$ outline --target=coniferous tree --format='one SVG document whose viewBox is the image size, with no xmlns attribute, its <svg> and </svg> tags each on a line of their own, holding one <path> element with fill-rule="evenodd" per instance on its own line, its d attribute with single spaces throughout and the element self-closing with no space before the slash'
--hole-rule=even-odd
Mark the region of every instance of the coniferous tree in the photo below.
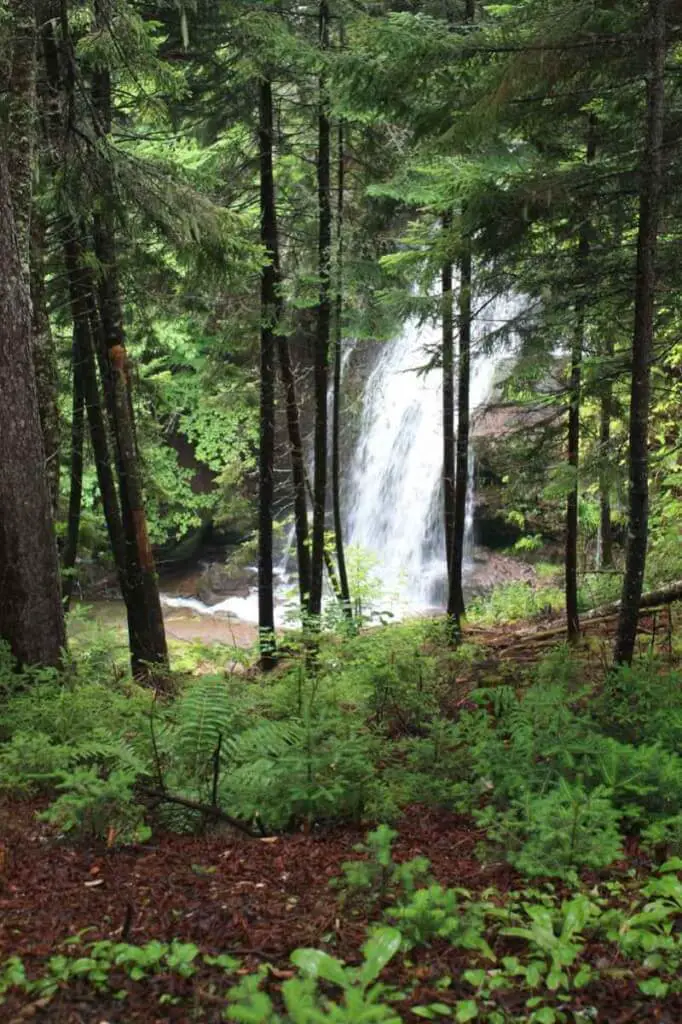
<svg viewBox="0 0 682 1024">
<path fill-rule="evenodd" d="M 40 422 L 32 347 L 30 287 L 28 262 L 35 113 L 35 9 L 31 3 L 21 3 L 16 10 L 17 21 L 1 26 L 0 89 L 10 98 L 10 125 L 0 128 L 0 321 L 4 327 L 0 354 L 0 635 L 21 664 L 58 665 L 65 640 L 55 539 L 52 528 L 51 505 L 45 470 L 45 455 Z"/>
<path fill-rule="evenodd" d="M 653 360 L 657 246 L 663 188 L 663 151 L 665 108 L 665 72 L 668 0 L 649 0 L 648 42 L 649 52 L 645 151 L 643 157 L 640 189 L 636 276 L 629 433 L 629 498 L 626 564 L 614 654 L 616 663 L 630 663 L 634 654 L 639 608 L 643 587 L 648 535 L 649 467 L 648 450 L 651 364 Z"/>
<path fill-rule="evenodd" d="M 319 77 L 317 169 L 319 298 L 317 303 L 314 372 L 315 409 L 311 583 L 309 614 L 315 618 L 321 614 L 323 581 L 327 484 L 328 418 L 328 378 L 331 313 L 331 259 L 332 251 L 331 176 L 331 131 L 327 77 L 323 69 Z M 327 0 L 319 0 L 319 44 L 324 58 L 329 46 L 329 6 Z"/>
</svg>

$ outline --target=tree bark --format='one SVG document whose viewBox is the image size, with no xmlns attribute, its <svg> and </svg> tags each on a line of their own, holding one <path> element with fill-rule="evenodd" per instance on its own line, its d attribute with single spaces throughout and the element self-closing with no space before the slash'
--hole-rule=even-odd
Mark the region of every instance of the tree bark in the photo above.
<svg viewBox="0 0 682 1024">
<path fill-rule="evenodd" d="M 614 650 L 615 663 L 631 663 L 634 652 L 637 622 L 645 572 L 648 532 L 648 437 L 650 394 L 650 372 L 653 355 L 657 247 L 663 185 L 662 152 L 665 111 L 665 77 L 667 0 L 649 0 L 649 72 L 647 84 L 647 123 L 641 182 L 635 294 L 635 319 L 633 335 L 629 438 L 629 501 L 627 553 L 620 612 Z"/>
<path fill-rule="evenodd" d="M 121 513 L 125 542 L 128 627 L 133 675 L 144 678 L 168 667 L 168 654 L 157 578 L 144 505 L 144 492 L 133 410 L 129 362 L 126 348 L 115 237 L 115 197 L 110 168 L 105 158 L 100 163 L 102 210 L 94 219 L 94 247 L 100 270 L 99 287 L 99 309 L 107 352 L 114 408 L 114 437 L 117 459 Z M 94 127 L 103 140 L 111 131 L 111 83 L 109 69 L 100 66 L 93 76 L 93 109 L 97 122 Z M 98 22 L 108 29 L 107 0 L 98 0 L 95 5 Z"/>
<path fill-rule="evenodd" d="M 58 665 L 65 642 L 65 635 L 56 546 L 52 528 L 50 501 L 44 466 L 44 453 L 32 356 L 30 294 L 12 209 L 11 187 L 6 158 L 7 150 L 3 144 L 0 154 L 0 321 L 4 335 L 0 347 L 0 551 L 0 637 L 7 643 L 20 664 Z"/>
<path fill-rule="evenodd" d="M 576 643 L 580 635 L 580 624 L 578 606 L 578 589 L 579 487 L 578 482 L 580 447 L 580 415 L 582 376 L 582 367 L 585 327 L 585 303 L 584 294 L 587 287 L 588 264 L 590 247 L 587 221 L 583 221 L 580 226 L 577 253 L 577 271 L 581 293 L 575 309 L 576 320 L 571 349 L 567 443 L 567 461 L 573 476 L 566 504 L 565 595 L 568 644 Z M 593 115 L 589 119 L 586 153 L 586 161 L 588 165 L 593 161 L 596 151 Z"/>
<path fill-rule="evenodd" d="M 95 303 L 88 269 L 84 265 L 82 248 L 78 239 L 76 226 L 72 223 L 65 229 L 63 241 L 64 258 L 67 275 L 74 336 L 74 359 L 80 367 L 84 399 L 104 516 L 118 576 L 121 592 L 127 607 L 128 593 L 124 534 L 101 395 L 97 379 L 95 347 L 91 330 L 91 308 Z"/>
<path fill-rule="evenodd" d="M 454 321 L 453 298 L 453 267 L 451 261 L 446 259 L 441 269 L 442 327 L 442 386 L 443 470 L 443 491 L 446 558 L 448 577 L 448 591 L 451 586 L 451 570 L 454 551 L 455 485 L 455 399 L 454 376 Z M 453 219 L 451 211 L 446 211 L 442 217 L 443 233 L 449 232 L 452 227 Z"/>
<path fill-rule="evenodd" d="M 343 125 L 339 123 L 337 133 L 338 152 L 337 207 L 337 230 L 334 333 L 333 395 L 332 418 L 332 498 L 335 544 L 338 572 L 339 594 L 346 617 L 352 621 L 352 608 L 344 545 L 341 499 L 341 466 L 340 421 L 343 322 L 344 192 L 345 185 L 344 144 L 344 136 Z"/>
<path fill-rule="evenodd" d="M 60 458 L 60 423 L 58 403 L 58 372 L 45 292 L 44 246 L 45 242 L 45 227 L 43 219 L 34 210 L 31 222 L 30 257 L 30 284 L 32 307 L 32 345 L 42 433 L 45 452 L 45 466 L 51 502 L 52 516 L 56 520 L 59 498 Z"/>
<path fill-rule="evenodd" d="M 259 538 L 258 561 L 260 660 L 262 670 L 272 669 L 276 663 L 275 640 L 273 565 L 274 446 L 275 440 L 275 337 L 279 312 L 277 270 L 275 262 L 277 248 L 272 157 L 272 95 L 270 82 L 262 79 L 259 88 L 260 212 L 260 232 L 267 259 L 261 270 L 260 386 L 260 429 L 258 531 Z"/>
<path fill-rule="evenodd" d="M 612 369 L 609 361 L 609 369 L 603 380 L 600 397 L 600 460 L 601 466 L 599 476 L 600 510 L 600 530 L 601 544 L 599 568 L 609 568 L 613 566 L 613 533 L 611 515 L 610 482 L 607 466 L 610 452 L 611 422 L 613 411 L 613 396 Z M 613 342 L 608 338 L 606 349 L 606 355 L 609 360 L 613 358 Z"/>
<path fill-rule="evenodd" d="M 310 592 L 310 555 L 305 460 L 296 384 L 287 337 L 282 328 L 284 312 L 278 236 L 273 154 L 274 140 L 272 86 L 267 79 L 261 83 L 260 104 L 260 147 L 263 224 L 268 226 L 268 239 L 262 239 L 271 260 L 274 276 L 276 340 L 281 379 L 284 391 L 288 440 L 291 464 L 294 501 L 294 513 L 300 602 L 302 611 L 307 610 Z"/>
<path fill-rule="evenodd" d="M 68 610 L 74 587 L 74 575 L 77 555 L 81 516 L 83 472 L 84 422 L 85 409 L 83 353 L 84 344 L 89 344 L 89 338 L 81 339 L 82 323 L 74 321 L 72 353 L 73 381 L 70 466 L 70 484 L 67 520 L 67 530 L 62 559 L 63 596 L 65 609 Z"/>
<path fill-rule="evenodd" d="M 328 375 L 331 305 L 330 277 L 332 230 L 330 187 L 331 132 L 328 111 L 327 83 L 324 71 L 319 80 L 318 147 L 317 162 L 318 214 L 318 262 L 319 292 L 314 367 L 315 410 L 312 549 L 309 613 L 314 618 L 320 617 L 322 602 L 327 482 L 328 414 Z M 319 0 L 319 40 L 321 51 L 327 51 L 329 43 L 329 6 L 327 0 Z"/>
<path fill-rule="evenodd" d="M 471 337 L 472 329 L 472 255 L 470 239 L 465 239 L 460 265 L 459 304 L 459 338 L 457 404 L 457 433 L 455 459 L 455 495 L 449 593 L 447 614 L 459 633 L 461 619 L 465 612 L 463 589 L 463 565 L 468 479 L 470 416 Z"/>
</svg>

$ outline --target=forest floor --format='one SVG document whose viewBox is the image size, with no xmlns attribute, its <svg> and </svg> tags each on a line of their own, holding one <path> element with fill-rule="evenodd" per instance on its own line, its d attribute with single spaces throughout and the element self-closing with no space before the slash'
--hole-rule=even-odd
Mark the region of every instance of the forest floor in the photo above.
<svg viewBox="0 0 682 1024">
<path fill-rule="evenodd" d="M 0 802 L 0 964 L 12 955 L 21 957 L 29 975 L 35 974 L 50 956 L 79 949 L 64 943 L 78 935 L 87 943 L 101 938 L 140 944 L 174 939 L 195 943 L 203 953 L 226 953 L 241 960 L 240 975 L 269 963 L 268 990 L 274 992 L 291 974 L 290 953 L 300 947 L 322 948 L 351 964 L 358 963 L 358 952 L 377 911 L 347 904 L 330 884 L 367 830 L 352 826 L 263 838 L 247 838 L 227 826 L 207 831 L 203 836 L 156 833 L 149 844 L 117 849 L 69 843 L 35 818 L 43 803 L 28 801 Z M 141 985 L 121 974 L 119 990 L 127 995 L 124 1002 L 83 982 L 70 983 L 50 1001 L 10 995 L 1 1010 L 3 1024 L 20 1024 L 32 1020 L 54 1024 L 147 1024 L 223 1020 L 225 983 L 214 968 L 203 966 L 190 978 L 151 975 Z M 423 855 L 429 858 L 434 878 L 444 886 L 467 888 L 474 898 L 494 889 L 501 899 L 524 882 L 507 863 L 482 861 L 476 853 L 484 834 L 467 819 L 442 810 L 413 806 L 401 817 L 395 851 L 396 862 Z M 589 951 L 594 962 L 610 967 L 589 990 L 589 1017 L 603 1024 L 628 1024 L 632 1022 L 671 1024 L 682 1021 L 682 996 L 670 993 L 665 999 L 643 1002 L 634 976 L 624 977 L 612 955 L 595 940 Z M 443 999 L 442 978 L 454 979 L 451 994 L 466 995 L 466 985 L 459 980 L 471 954 L 440 940 L 413 951 L 409 961 L 396 957 L 381 978 L 405 992 L 396 1008 L 404 1021 L 417 1020 L 411 1009 Z M 490 664 L 512 673 L 562 639 L 553 622 L 471 630 L 467 638 L 487 649 Z M 633 842 L 622 860 L 601 874 L 583 875 L 588 886 L 620 879 L 627 886 L 647 877 L 653 866 Z M 597 670 L 610 639 L 611 621 L 587 624 L 589 654 Z M 663 654 L 667 632 L 652 614 L 641 621 L 642 649 L 654 639 Z M 523 998 L 510 994 L 509 1019 L 523 1020 Z M 475 680 L 457 680 L 459 698 Z M 494 949 L 497 956 L 514 951 L 514 944 Z M 172 1001 L 159 1006 L 160 993 L 170 994 Z"/>
<path fill-rule="evenodd" d="M 369 921 L 363 911 L 345 912 L 330 884 L 364 833 L 350 828 L 253 840 L 228 831 L 202 836 L 158 835 L 150 845 L 113 851 L 64 845 L 35 822 L 35 807 L 28 803 L 0 806 L 3 859 L 0 875 L 0 963 L 10 955 L 20 955 L 29 972 L 55 953 L 70 951 L 65 941 L 86 931 L 86 940 L 121 939 L 138 944 L 175 939 L 195 943 L 203 952 L 228 953 L 240 959 L 244 975 L 265 962 L 270 963 L 270 991 L 292 975 L 289 954 L 298 947 L 325 948 L 348 963 L 356 963 Z M 215 976 L 208 967 L 189 979 L 161 977 L 134 984 L 121 975 L 120 986 L 128 994 L 124 1003 L 86 985 L 70 984 L 48 1004 L 11 997 L 2 1009 L 5 1024 L 35 1020 L 58 1024 L 155 1024 L 163 1022 L 220 1021 L 225 1000 L 216 995 Z M 464 887 L 475 896 L 494 888 L 502 896 L 521 882 L 508 864 L 482 864 L 474 851 L 482 836 L 465 818 L 423 807 L 412 807 L 402 819 L 395 854 L 399 862 L 422 854 L 430 859 L 434 876 L 443 886 Z M 443 999 L 442 977 L 458 978 L 470 961 L 470 954 L 438 939 L 429 947 L 414 951 L 408 964 L 398 959 L 385 970 L 383 980 L 408 990 L 398 1007 L 403 1020 L 416 1020 L 409 1009 Z M 616 970 L 589 991 L 589 1005 L 597 1009 L 595 1020 L 607 1024 L 655 1022 L 673 1024 L 682 1020 L 682 997 L 672 995 L 646 1009 L 633 978 L 624 980 Z M 646 873 L 647 864 L 633 848 L 630 858 L 610 868 L 609 878 L 632 878 L 633 871 Z M 178 1004 L 159 1006 L 159 993 L 170 992 Z M 596 942 L 591 952 L 596 962 L 605 952 Z M 523 1012 L 523 999 L 515 1007 L 513 996 L 509 1012 Z"/>
</svg>

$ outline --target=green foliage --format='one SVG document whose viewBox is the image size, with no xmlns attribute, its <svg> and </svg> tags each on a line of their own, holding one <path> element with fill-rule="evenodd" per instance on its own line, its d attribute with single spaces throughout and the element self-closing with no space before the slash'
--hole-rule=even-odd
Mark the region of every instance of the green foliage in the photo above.
<svg viewBox="0 0 682 1024">
<path fill-rule="evenodd" d="M 302 976 L 286 980 L 281 989 L 286 1012 L 285 1018 L 278 1014 L 270 997 L 261 991 L 259 985 L 264 973 L 246 979 L 230 991 L 227 1019 L 244 1024 L 285 1024 L 312 1024 L 316 1021 L 327 1020 L 343 1024 L 400 1024 L 400 1016 L 383 1000 L 392 993 L 377 980 L 382 970 L 398 952 L 403 938 L 398 930 L 384 927 L 376 930 L 363 946 L 363 961 L 359 967 L 352 969 L 327 953 L 314 949 L 298 949 L 292 955 L 292 961 Z M 327 995 L 321 982 L 341 991 L 341 1000 L 337 1001 Z"/>
<path fill-rule="evenodd" d="M 562 609 L 564 604 L 564 593 L 555 586 L 535 586 L 525 582 L 512 582 L 494 588 L 487 598 L 475 598 L 469 603 L 468 616 L 473 622 L 492 623 L 510 622 L 548 614 Z"/>
<path fill-rule="evenodd" d="M 104 777 L 94 768 L 79 767 L 61 774 L 61 779 L 56 788 L 61 794 L 40 817 L 44 820 L 58 827 L 61 831 L 104 841 L 110 846 L 144 841 L 151 836 L 151 829 L 144 822 L 144 808 L 137 802 L 134 788 L 139 775 L 131 769 L 117 768 Z"/>
<path fill-rule="evenodd" d="M 621 854 L 621 839 L 618 826 L 620 815 L 612 804 L 608 790 L 598 787 L 588 793 L 581 786 L 562 781 L 545 795 L 530 799 L 523 808 L 524 818 L 521 825 L 525 837 L 522 849 L 510 855 L 510 861 L 526 875 L 566 875 L 580 867 L 596 868 L 607 867 Z"/>
</svg>

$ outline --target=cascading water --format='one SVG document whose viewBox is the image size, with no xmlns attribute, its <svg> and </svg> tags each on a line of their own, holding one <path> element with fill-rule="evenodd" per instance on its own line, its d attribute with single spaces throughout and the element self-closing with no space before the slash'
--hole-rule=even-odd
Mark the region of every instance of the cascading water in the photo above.
<svg viewBox="0 0 682 1024">
<path fill-rule="evenodd" d="M 442 375 L 439 369 L 422 372 L 426 352 L 440 347 L 441 328 L 409 320 L 396 340 L 386 344 L 370 375 L 365 389 L 360 436 L 349 473 L 349 491 L 346 542 L 368 552 L 376 566 L 374 572 L 388 596 L 396 595 L 403 606 L 414 611 L 442 604 L 445 585 L 445 556 L 442 517 Z M 493 383 L 494 359 L 481 355 L 474 359 L 469 403 L 473 411 L 488 397 Z M 473 546 L 473 487 L 474 461 L 470 456 L 466 551 L 471 558 Z"/>
<path fill-rule="evenodd" d="M 382 593 L 395 612 L 424 610 L 444 605 L 446 580 L 442 499 L 442 370 L 423 371 L 428 352 L 441 347 L 441 327 L 408 319 L 397 339 L 384 344 L 364 387 L 359 438 L 345 475 L 345 542 L 371 561 L 373 574 L 380 583 Z M 245 597 L 230 597 L 210 607 L 193 598 L 164 597 L 164 602 L 171 607 L 186 607 L 206 613 L 229 612 L 246 621 L 257 622 L 257 591 Z M 470 400 L 472 413 L 490 396 L 496 360 L 480 353 L 473 358 Z M 465 565 L 471 565 L 473 554 L 474 487 L 475 461 L 470 451 L 465 536 Z M 285 559 L 276 570 L 282 594 L 292 585 Z M 344 372 L 356 346 L 347 341 L 343 355 Z M 479 324 L 474 328 L 473 348 L 483 332 Z M 280 624 L 285 614 L 280 603 L 275 617 Z M 503 322 L 509 310 L 501 309 L 496 319 Z"/>
</svg>

